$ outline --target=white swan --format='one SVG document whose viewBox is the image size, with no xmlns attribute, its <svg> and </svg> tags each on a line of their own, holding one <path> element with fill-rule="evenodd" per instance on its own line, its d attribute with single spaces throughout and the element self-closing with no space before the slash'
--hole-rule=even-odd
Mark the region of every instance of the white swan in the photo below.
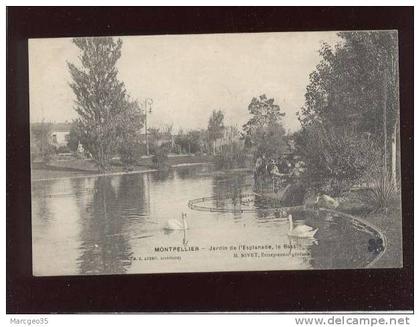
<svg viewBox="0 0 420 327">
<path fill-rule="evenodd" d="M 307 208 L 315 209 L 322 208 L 331 209 L 335 209 L 339 206 L 339 202 L 333 198 L 327 195 L 323 194 L 318 194 L 315 200 L 311 199 L 307 199 L 305 202 L 304 206 Z"/>
<path fill-rule="evenodd" d="M 164 229 L 167 230 L 187 230 L 188 228 L 187 222 L 186 219 L 187 214 L 186 213 L 182 213 L 182 221 L 175 219 L 171 219 L 167 221 L 165 226 Z"/>
<path fill-rule="evenodd" d="M 315 234 L 318 230 L 306 225 L 299 225 L 295 227 L 293 225 L 293 218 L 291 214 L 289 214 L 288 217 L 289 224 L 289 228 L 288 235 L 292 237 L 303 238 L 313 238 Z"/>
<path fill-rule="evenodd" d="M 335 209 L 339 206 L 339 202 L 333 198 L 327 195 L 323 194 L 322 195 L 318 195 L 315 204 L 320 208 Z"/>
</svg>

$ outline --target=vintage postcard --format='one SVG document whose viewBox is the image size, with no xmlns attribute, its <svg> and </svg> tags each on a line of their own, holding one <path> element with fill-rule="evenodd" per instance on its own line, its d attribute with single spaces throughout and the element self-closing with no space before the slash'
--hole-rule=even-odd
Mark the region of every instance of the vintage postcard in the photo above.
<svg viewBox="0 0 420 327">
<path fill-rule="evenodd" d="M 29 39 L 29 54 L 33 276 L 196 272 L 385 268 L 402 267 L 402 229 L 400 185 L 400 145 L 398 32 L 374 31 L 301 32 Z"/>
</svg>

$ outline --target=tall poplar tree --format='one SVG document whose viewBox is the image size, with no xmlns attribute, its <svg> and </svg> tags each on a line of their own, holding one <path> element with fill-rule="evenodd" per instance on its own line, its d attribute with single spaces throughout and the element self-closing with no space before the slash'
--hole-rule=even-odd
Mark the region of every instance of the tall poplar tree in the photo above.
<svg viewBox="0 0 420 327">
<path fill-rule="evenodd" d="M 115 40 L 110 37 L 102 37 L 98 38 L 76 38 L 72 41 L 81 51 L 79 68 L 72 63 L 67 63 L 72 79 L 70 85 L 76 97 L 75 104 L 75 109 L 79 116 L 77 122 L 81 142 L 86 150 L 90 153 L 101 171 L 107 170 L 111 158 L 126 141 L 133 139 L 129 136 L 142 128 L 143 120 L 137 102 L 130 100 L 123 82 L 119 81 L 117 76 L 118 72 L 116 64 L 121 55 L 122 39 Z"/>
</svg>

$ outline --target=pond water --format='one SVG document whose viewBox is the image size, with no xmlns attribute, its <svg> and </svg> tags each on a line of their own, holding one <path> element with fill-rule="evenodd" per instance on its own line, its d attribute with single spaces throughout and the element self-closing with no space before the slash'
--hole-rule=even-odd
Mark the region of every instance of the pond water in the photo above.
<svg viewBox="0 0 420 327">
<path fill-rule="evenodd" d="M 305 224 L 319 229 L 314 239 L 298 239 L 287 236 L 289 225 L 285 219 L 258 207 L 258 201 L 251 194 L 252 177 L 244 175 L 229 175 L 212 173 L 207 165 L 179 168 L 165 172 L 160 172 L 114 176 L 84 177 L 32 182 L 32 212 L 33 272 L 35 276 L 52 275 L 115 274 L 128 273 L 273 270 L 364 268 L 376 258 L 382 249 L 371 245 L 377 243 L 379 235 L 372 229 L 349 219 L 326 212 L 308 212 L 294 213 L 295 224 Z M 163 228 L 169 219 L 180 219 L 183 212 L 187 213 L 188 230 L 167 231 Z M 215 197 L 207 203 L 209 210 L 197 211 L 188 207 L 188 201 L 203 197 Z"/>
</svg>

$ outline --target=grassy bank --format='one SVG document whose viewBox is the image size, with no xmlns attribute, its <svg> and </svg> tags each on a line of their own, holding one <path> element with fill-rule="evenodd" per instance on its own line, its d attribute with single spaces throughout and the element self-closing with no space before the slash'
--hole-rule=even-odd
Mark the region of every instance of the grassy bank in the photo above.
<svg viewBox="0 0 420 327">
<path fill-rule="evenodd" d="M 352 191 L 347 193 L 338 199 L 340 204 L 336 210 L 353 216 L 362 218 L 365 221 L 377 227 L 383 234 L 386 238 L 387 242 L 387 246 L 385 251 L 381 257 L 370 267 L 375 268 L 395 268 L 402 267 L 402 219 L 399 201 L 396 199 L 390 204 L 388 210 L 374 210 L 372 206 L 366 203 L 361 193 L 356 191 Z M 263 195 L 271 205 L 277 206 L 281 206 L 282 192 L 276 193 L 268 192 Z"/>
<path fill-rule="evenodd" d="M 336 209 L 339 211 L 360 217 L 363 219 L 379 228 L 387 239 L 387 247 L 385 252 L 382 256 L 373 266 L 373 268 L 393 268 L 402 267 L 402 219 L 399 201 L 396 200 L 392 203 L 390 205 L 388 210 L 383 210 L 375 211 L 363 202 L 356 193 L 352 192 L 340 199 L 340 206 Z"/>
<path fill-rule="evenodd" d="M 62 170 L 60 169 L 54 170 L 46 168 L 42 169 L 42 168 L 31 169 L 31 179 L 34 180 L 53 179 L 69 177 L 75 177 L 85 175 L 89 175 L 89 173 L 87 172 L 80 172 L 82 171 L 77 172 L 63 169 Z"/>
<path fill-rule="evenodd" d="M 56 178 L 74 177 L 86 175 L 98 174 L 100 173 L 94 161 L 93 160 L 74 159 L 70 160 L 52 160 L 47 163 L 33 163 L 32 166 L 31 176 L 32 180 Z M 155 168 L 152 161 L 152 156 L 141 158 L 136 165 L 132 166 L 129 170 L 122 165 L 118 160 L 113 160 L 109 169 L 108 173 L 117 173 L 129 171 L 148 171 Z M 181 165 L 187 165 L 201 163 L 207 163 L 212 161 L 212 156 L 200 156 L 178 155 L 177 156 L 168 156 L 168 165 L 174 167 Z"/>
</svg>

